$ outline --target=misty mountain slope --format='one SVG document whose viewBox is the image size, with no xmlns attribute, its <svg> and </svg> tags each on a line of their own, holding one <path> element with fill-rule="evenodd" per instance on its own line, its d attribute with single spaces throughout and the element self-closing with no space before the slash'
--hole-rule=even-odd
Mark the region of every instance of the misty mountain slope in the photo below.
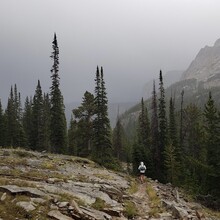
<svg viewBox="0 0 220 220">
<path fill-rule="evenodd" d="M 179 81 L 175 82 L 165 89 L 165 95 L 167 107 L 171 96 L 175 97 L 175 109 L 178 110 L 180 109 L 181 97 L 181 93 L 184 89 L 184 100 L 183 107 L 187 106 L 188 104 L 193 103 L 202 108 L 203 108 L 208 99 L 208 95 L 211 90 L 212 96 L 215 101 L 216 106 L 220 108 L 220 38 L 215 43 L 213 47 L 209 47 L 207 46 L 201 49 L 195 58 L 188 67 L 186 71 L 184 71 Z M 138 116 L 140 109 L 140 103 L 131 108 L 122 115 L 123 122 L 125 127 L 131 124 L 134 126 Z M 145 102 L 148 109 L 150 111 L 151 103 L 151 98 L 147 98 Z M 165 82 L 165 75 L 164 80 Z M 157 87 L 158 89 L 158 82 Z"/>
<path fill-rule="evenodd" d="M 199 52 L 188 68 L 183 74 L 181 78 L 181 80 L 192 79 L 196 79 L 198 83 L 203 82 L 204 89 L 205 88 L 209 88 L 213 87 L 220 86 L 220 39 L 219 39 L 215 42 L 214 46 L 206 46 L 199 51 Z"/>
<path fill-rule="evenodd" d="M 169 71 L 163 76 L 164 82 L 164 87 L 166 88 L 173 84 L 174 83 L 179 81 L 182 75 L 183 71 L 177 70 L 171 70 L 173 71 Z M 159 74 L 158 77 L 155 79 L 153 80 L 153 79 L 149 81 L 144 85 L 142 93 L 144 99 L 149 99 L 147 98 L 151 97 L 153 88 L 153 82 L 155 80 L 155 85 L 156 89 L 158 89 L 159 79 Z"/>
</svg>

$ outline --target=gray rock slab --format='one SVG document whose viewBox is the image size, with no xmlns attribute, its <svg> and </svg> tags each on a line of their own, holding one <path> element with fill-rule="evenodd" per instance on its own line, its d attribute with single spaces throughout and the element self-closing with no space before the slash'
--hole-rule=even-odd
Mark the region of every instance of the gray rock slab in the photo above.
<svg viewBox="0 0 220 220">
<path fill-rule="evenodd" d="M 4 191 L 8 192 L 12 194 L 23 194 L 28 195 L 32 197 L 41 197 L 45 196 L 45 193 L 35 188 L 27 187 L 21 187 L 14 185 L 2 185 L 4 186 L 0 186 L 0 191 Z"/>
<path fill-rule="evenodd" d="M 62 214 L 60 211 L 56 210 L 53 210 L 49 212 L 48 215 L 48 216 L 53 218 L 57 220 L 72 220 L 74 219 L 70 217 Z"/>
<path fill-rule="evenodd" d="M 17 201 L 16 205 L 22 207 L 23 208 L 28 212 L 32 211 L 36 209 L 34 205 L 30 202 L 22 201 L 18 202 Z"/>
<path fill-rule="evenodd" d="M 109 215 L 101 211 L 100 211 L 93 209 L 88 208 L 80 206 L 81 211 L 85 214 L 83 215 L 86 215 L 90 217 L 91 219 L 100 220 L 104 220 L 104 219 L 108 220 L 112 220 L 112 217 Z"/>
</svg>

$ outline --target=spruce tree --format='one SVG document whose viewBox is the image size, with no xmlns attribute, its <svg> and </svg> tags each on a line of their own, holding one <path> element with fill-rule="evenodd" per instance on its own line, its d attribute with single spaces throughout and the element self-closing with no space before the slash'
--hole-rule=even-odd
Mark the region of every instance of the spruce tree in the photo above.
<svg viewBox="0 0 220 220">
<path fill-rule="evenodd" d="M 24 131 L 26 136 L 27 142 L 27 149 L 31 149 L 33 141 L 32 142 L 32 137 L 35 135 L 32 135 L 33 126 L 32 122 L 33 124 L 32 117 L 32 99 L 28 97 L 26 97 L 24 107 L 23 119 L 23 123 Z"/>
<path fill-rule="evenodd" d="M 51 132 L 50 137 L 51 147 L 51 151 L 55 153 L 66 153 L 67 149 L 67 131 L 66 120 L 64 110 L 63 97 L 60 90 L 59 85 L 60 87 L 59 66 L 59 48 L 58 46 L 56 34 L 54 34 L 54 38 L 52 44 L 52 46 L 53 50 L 51 56 L 50 56 L 53 62 L 52 68 L 51 69 L 51 73 L 52 85 L 50 88 L 51 110 L 50 109 L 51 117 L 51 122 L 50 120 L 51 126 Z"/>
<path fill-rule="evenodd" d="M 175 110 L 173 98 L 172 97 L 170 98 L 169 115 L 168 135 L 168 141 L 165 147 L 164 157 L 165 163 L 166 172 L 167 176 L 167 181 L 168 181 L 176 185 L 177 184 L 178 184 L 180 172 L 180 155 L 177 137 L 177 130 L 175 116 Z"/>
<path fill-rule="evenodd" d="M 72 114 L 71 116 L 70 125 L 68 131 L 68 154 L 77 156 L 77 123 L 75 119 L 74 121 Z"/>
<path fill-rule="evenodd" d="M 5 129 L 4 122 L 5 124 L 4 119 L 4 115 L 2 107 L 1 100 L 0 101 L 0 146 L 5 146 Z"/>
<path fill-rule="evenodd" d="M 159 122 L 159 155 L 161 167 L 161 173 L 160 171 L 161 176 L 159 177 L 161 181 L 164 181 L 164 157 L 163 155 L 164 151 L 167 141 L 167 124 L 166 111 L 165 92 L 164 88 L 163 81 L 162 71 L 160 69 L 159 80 L 159 90 L 160 94 L 159 101 L 159 110 L 158 114 Z"/>
<path fill-rule="evenodd" d="M 220 185 L 219 187 L 220 179 L 220 171 L 219 173 L 220 167 L 219 159 L 220 157 L 220 126 L 218 112 L 213 99 L 212 96 L 211 91 L 209 94 L 209 98 L 205 106 L 204 114 L 205 118 L 206 143 L 207 155 L 207 160 L 208 164 L 211 168 L 210 172 L 208 174 L 208 187 L 209 193 L 214 195 L 218 197 L 220 196 Z"/>
<path fill-rule="evenodd" d="M 126 150 L 128 150 L 125 145 L 126 145 L 126 143 L 124 129 L 121 123 L 121 120 L 118 114 L 117 118 L 116 125 L 113 131 L 113 135 L 112 142 L 114 143 L 112 143 L 114 151 L 114 156 L 119 160 L 123 161 L 127 161 L 128 157 L 128 153 L 130 153 Z"/>
<path fill-rule="evenodd" d="M 48 151 L 49 152 L 51 152 L 50 135 L 51 131 L 50 123 L 50 111 L 51 107 L 49 95 L 48 93 L 44 93 L 43 100 L 43 122 L 44 120 L 43 127 L 43 143 L 42 148 Z"/>
<path fill-rule="evenodd" d="M 17 92 L 17 88 L 16 83 L 13 90 L 13 86 L 11 86 L 10 95 L 8 99 L 8 102 L 6 110 L 6 143 L 8 146 L 19 147 L 19 146 L 22 147 L 26 145 L 26 141 L 24 133 L 24 130 L 21 121 L 21 114 L 20 96 Z"/>
<path fill-rule="evenodd" d="M 77 144 L 77 155 L 86 157 L 90 155 L 91 153 L 92 145 L 93 127 L 93 123 L 92 119 L 94 115 L 95 112 L 94 97 L 90 92 L 86 91 L 84 94 L 83 101 L 81 105 L 81 106 L 76 109 L 73 110 L 73 114 L 77 123 L 76 122 L 77 128 L 77 134 L 78 134 L 75 141 Z"/>
<path fill-rule="evenodd" d="M 151 134 L 152 148 L 153 166 L 155 171 L 154 176 L 154 178 L 157 178 L 161 176 L 161 155 L 159 149 L 159 136 L 158 114 L 157 97 L 155 85 L 155 81 L 153 81 L 152 102 L 151 100 Z"/>
<path fill-rule="evenodd" d="M 107 107 L 108 101 L 107 96 L 104 79 L 103 73 L 103 69 L 101 66 L 101 73 L 99 72 L 99 68 L 97 67 L 95 82 L 96 82 L 95 93 L 95 116 L 93 125 L 94 130 L 93 143 L 94 143 L 93 150 L 93 157 L 95 161 L 103 165 L 108 166 L 112 166 L 112 158 L 113 160 L 112 153 L 113 155 L 110 133 L 110 122 L 108 116 L 108 105 Z"/>
<path fill-rule="evenodd" d="M 182 167 L 183 171 L 181 172 L 182 176 L 181 178 L 183 181 L 184 185 L 188 187 L 188 190 L 196 190 L 197 193 L 205 182 L 204 176 L 205 178 L 207 171 L 206 154 L 204 150 L 204 132 L 202 120 L 202 113 L 200 109 L 194 104 L 190 104 L 184 109 L 183 122 L 183 149 L 182 156 L 183 160 Z"/>
<path fill-rule="evenodd" d="M 32 114 L 32 133 L 31 131 L 32 136 L 31 141 L 32 139 L 31 148 L 34 150 L 41 151 L 46 149 L 43 148 L 44 136 L 44 131 L 43 127 L 44 127 L 43 108 L 43 98 L 42 91 L 39 79 L 38 82 L 33 99 Z"/>
<path fill-rule="evenodd" d="M 169 111 L 169 124 L 168 126 L 169 138 L 173 146 L 176 146 L 174 147 L 178 148 L 178 144 L 177 129 L 175 114 L 175 110 L 173 98 L 171 96 L 170 100 Z"/>
<path fill-rule="evenodd" d="M 142 153 L 142 158 L 139 159 L 139 162 L 142 161 L 148 166 L 147 173 L 148 176 L 152 177 L 153 168 L 152 165 L 153 161 L 152 160 L 151 138 L 150 137 L 150 125 L 148 117 L 148 113 L 147 109 L 144 104 L 143 97 L 141 100 L 141 110 L 139 114 L 138 123 L 137 135 L 138 139 L 138 143 L 140 150 Z"/>
<path fill-rule="evenodd" d="M 181 95 L 181 100 L 180 115 L 180 135 L 179 133 L 180 141 L 180 150 L 182 153 L 183 139 L 183 104 L 184 98 L 183 100 L 184 96 L 184 90 L 182 90 Z"/>
</svg>

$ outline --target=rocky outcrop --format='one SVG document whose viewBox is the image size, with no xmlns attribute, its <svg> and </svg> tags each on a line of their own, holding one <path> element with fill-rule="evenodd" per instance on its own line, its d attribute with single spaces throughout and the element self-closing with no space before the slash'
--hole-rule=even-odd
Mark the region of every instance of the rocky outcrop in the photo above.
<svg viewBox="0 0 220 220">
<path fill-rule="evenodd" d="M 204 88 L 207 88 L 220 86 L 220 39 L 218 39 L 212 47 L 208 46 L 206 46 L 199 51 L 199 52 L 188 68 L 183 74 L 181 80 L 194 79 L 195 79 L 199 82 L 203 82 L 204 84 Z"/>
<path fill-rule="evenodd" d="M 134 219 L 138 220 L 149 219 L 192 219 L 196 220 L 201 219 L 211 219 L 203 210 L 201 205 L 186 201 L 178 189 L 174 188 L 170 184 L 164 185 L 150 179 L 146 181 L 146 184 L 142 184 L 125 174 L 111 171 L 99 166 L 93 162 L 86 159 L 61 155 L 50 155 L 34 152 L 29 152 L 21 150 L 8 150 L 6 155 L 0 148 L 0 219 L 6 220 L 17 219 L 47 219 L 68 220 L 72 219 L 81 220 L 117 220 Z M 161 201 L 160 207 L 156 213 L 151 212 L 153 208 L 146 192 L 146 187 L 149 183 L 153 187 Z M 137 188 L 137 192 L 132 193 L 128 190 L 134 183 Z"/>
</svg>

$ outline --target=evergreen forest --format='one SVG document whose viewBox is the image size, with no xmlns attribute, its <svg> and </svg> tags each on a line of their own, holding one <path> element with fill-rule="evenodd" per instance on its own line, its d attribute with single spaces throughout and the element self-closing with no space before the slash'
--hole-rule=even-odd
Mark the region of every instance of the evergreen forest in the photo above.
<svg viewBox="0 0 220 220">
<path fill-rule="evenodd" d="M 24 104 L 21 103 L 21 97 L 16 84 L 11 87 L 6 109 L 3 109 L 0 101 L 0 146 L 16 148 L 20 147 L 30 150 L 60 154 L 66 154 L 89 158 L 101 165 L 114 170 L 122 170 L 122 164 L 126 164 L 126 172 L 135 175 L 139 174 L 137 168 L 141 160 L 147 165 L 146 176 L 164 183 L 170 183 L 178 187 L 182 187 L 191 194 L 202 200 L 206 199 L 208 206 L 215 208 L 220 208 L 220 111 L 210 91 L 203 109 L 194 103 L 185 105 L 184 90 L 182 90 L 180 107 L 176 111 L 175 97 L 166 97 L 163 81 L 162 71 L 159 72 L 159 91 L 155 91 L 155 82 L 153 86 L 152 96 L 148 105 L 142 97 L 140 101 L 140 109 L 133 133 L 125 132 L 124 122 L 118 114 L 116 126 L 111 128 L 108 116 L 108 100 L 104 76 L 104 68 L 97 66 L 94 76 L 94 92 L 85 91 L 81 104 L 78 108 L 73 109 L 70 122 L 66 121 L 64 101 L 60 87 L 59 62 L 59 48 L 56 34 L 54 34 L 51 56 L 51 85 L 49 93 L 43 93 L 39 79 L 37 83 L 34 96 L 26 97 Z"/>
</svg>

